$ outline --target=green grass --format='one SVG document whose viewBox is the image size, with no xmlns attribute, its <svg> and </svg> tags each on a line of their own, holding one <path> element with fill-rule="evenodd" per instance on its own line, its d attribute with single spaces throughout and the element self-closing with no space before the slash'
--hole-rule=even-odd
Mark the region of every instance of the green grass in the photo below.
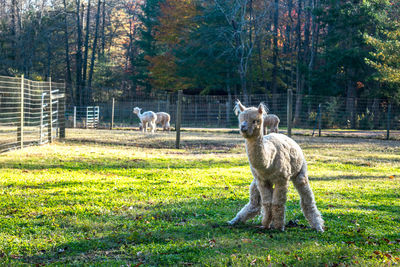
<svg viewBox="0 0 400 267">
<path fill-rule="evenodd" d="M 88 265 L 118 266 L 130 264 L 134 266 L 174 265 L 241 266 L 256 265 L 339 266 L 336 264 L 362 266 L 381 266 L 400 262 L 400 142 L 358 139 L 295 137 L 303 149 L 309 164 L 310 181 L 319 208 L 326 223 L 326 231 L 322 235 L 309 228 L 298 205 L 299 197 L 291 184 L 289 191 L 285 221 L 298 220 L 297 227 L 287 228 L 285 232 L 270 231 L 259 228 L 260 218 L 232 228 L 226 224 L 247 201 L 249 185 L 252 179 L 244 150 L 243 141 L 237 134 L 219 133 L 182 133 L 183 150 L 167 149 L 174 146 L 174 134 L 158 134 L 144 137 L 136 131 L 121 131 L 68 130 L 65 142 L 13 151 L 0 156 L 0 265 Z"/>
</svg>

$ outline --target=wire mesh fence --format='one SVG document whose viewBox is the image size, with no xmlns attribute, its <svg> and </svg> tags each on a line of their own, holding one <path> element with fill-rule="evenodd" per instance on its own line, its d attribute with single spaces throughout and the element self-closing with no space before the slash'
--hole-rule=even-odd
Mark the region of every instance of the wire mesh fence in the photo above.
<svg viewBox="0 0 400 267">
<path fill-rule="evenodd" d="M 64 95 L 65 87 L 63 83 L 47 82 L 41 82 L 29 80 L 23 77 L 10 77 L 0 76 L 0 153 L 11 149 L 20 148 L 25 146 L 50 142 L 61 133 L 60 125 L 63 125 L 64 115 Z"/>
<path fill-rule="evenodd" d="M 311 131 L 320 129 L 327 130 L 359 130 L 371 132 L 378 130 L 386 134 L 386 130 L 392 130 L 392 134 L 399 134 L 400 126 L 400 106 L 385 99 L 371 98 L 352 98 L 294 94 L 290 105 L 291 117 L 290 121 L 293 129 L 303 129 Z M 233 111 L 236 99 L 243 99 L 243 96 L 203 96 L 183 95 L 182 102 L 182 127 L 211 128 L 237 128 L 237 118 Z M 99 107 L 99 128 L 110 128 L 112 121 L 114 127 L 138 127 L 140 121 L 137 115 L 133 114 L 134 107 L 140 107 L 143 111 L 166 112 L 171 115 L 171 126 L 175 126 L 177 105 L 177 94 L 166 94 L 155 96 L 138 96 L 128 101 L 119 101 L 94 104 Z M 277 95 L 249 95 L 243 103 L 249 106 L 257 106 L 262 102 L 267 106 L 270 114 L 276 114 L 280 119 L 280 129 L 288 128 L 288 94 L 279 94 Z M 78 121 L 76 127 L 85 127 L 85 107 L 75 107 L 76 110 L 82 110 L 82 116 L 73 116 L 73 107 L 69 107 L 67 114 L 69 127 L 73 127 L 74 119 Z"/>
</svg>

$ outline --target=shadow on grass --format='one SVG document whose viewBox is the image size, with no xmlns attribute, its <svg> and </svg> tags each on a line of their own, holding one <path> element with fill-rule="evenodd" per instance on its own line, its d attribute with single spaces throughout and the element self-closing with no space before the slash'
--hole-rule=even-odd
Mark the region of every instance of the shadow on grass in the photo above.
<svg viewBox="0 0 400 267">
<path fill-rule="evenodd" d="M 346 180 L 367 180 L 372 179 L 370 180 L 381 179 L 388 179 L 388 176 L 382 176 L 364 175 L 340 175 L 336 176 L 318 177 L 309 177 L 310 181 L 327 181 Z"/>
<path fill-rule="evenodd" d="M 88 262 L 92 264 L 100 264 L 108 260 L 120 260 L 136 264 L 142 262 L 151 265 L 177 265 L 185 262 L 193 264 L 213 264 L 230 260 L 232 254 L 238 254 L 249 255 L 253 257 L 265 257 L 266 249 L 271 253 L 277 254 L 284 258 L 284 262 L 290 265 L 299 264 L 292 255 L 296 253 L 302 257 L 301 266 L 314 266 L 317 262 L 312 251 L 308 252 L 301 249 L 315 247 L 316 242 L 320 248 L 317 256 L 325 263 L 331 263 L 344 262 L 339 260 L 343 255 L 341 249 L 332 250 L 332 246 L 340 247 L 352 256 L 360 256 L 359 251 L 352 249 L 353 244 L 363 248 L 362 256 L 367 257 L 387 243 L 383 238 L 396 240 L 394 235 L 385 235 L 384 231 L 377 231 L 372 237 L 364 234 L 365 228 L 382 227 L 382 222 L 377 222 L 372 215 L 354 213 L 343 211 L 339 218 L 336 213 L 330 213 L 324 206 L 320 205 L 326 224 L 326 231 L 323 235 L 308 228 L 287 228 L 286 232 L 260 229 L 255 221 L 233 227 L 228 225 L 226 221 L 234 216 L 237 209 L 243 205 L 245 201 L 235 201 L 227 199 L 215 199 L 203 200 L 197 199 L 188 201 L 180 201 L 173 204 L 159 204 L 140 214 L 134 214 L 128 211 L 121 211 L 119 214 L 87 217 L 89 224 L 98 225 L 99 223 L 112 226 L 105 232 L 97 231 L 96 235 L 91 234 L 92 229 L 74 224 L 67 225 L 65 231 L 76 233 L 86 233 L 86 237 L 74 240 L 60 244 L 50 251 L 43 251 L 34 256 L 20 258 L 17 262 L 30 264 Z M 306 225 L 297 202 L 290 200 L 287 204 L 287 214 L 290 220 L 300 219 Z M 365 245 L 368 240 L 376 241 L 378 245 L 371 246 Z M 381 211 L 389 208 L 383 205 Z M 285 256 L 287 250 L 291 255 Z M 355 227 L 355 221 L 360 225 Z"/>
<path fill-rule="evenodd" d="M 174 160 L 170 158 L 166 159 L 159 159 L 155 158 L 151 159 L 132 158 L 128 159 L 120 159 L 116 157 L 100 157 L 95 159 L 89 158 L 85 158 L 69 160 L 65 160 L 60 158 L 45 158 L 45 160 L 34 162 L 22 162 L 11 159 L 11 160 L 3 160 L 2 168 L 9 168 L 29 170 L 39 170 L 60 169 L 64 171 L 83 171 L 113 173 L 121 170 L 138 169 L 145 169 L 158 171 L 154 169 L 208 169 L 216 167 L 223 168 L 227 168 L 248 166 L 247 160 L 238 158 L 232 159 L 207 159 L 203 160 L 199 159 L 184 159 Z"/>
</svg>

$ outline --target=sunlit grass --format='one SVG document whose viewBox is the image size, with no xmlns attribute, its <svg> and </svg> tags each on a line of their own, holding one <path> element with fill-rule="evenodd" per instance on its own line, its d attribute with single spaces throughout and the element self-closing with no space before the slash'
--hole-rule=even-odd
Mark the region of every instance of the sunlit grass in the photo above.
<svg viewBox="0 0 400 267">
<path fill-rule="evenodd" d="M 67 141 L 40 147 L 32 147 L 0 155 L 0 264 L 83 264 L 120 266 L 124 264 L 169 265 L 188 265 L 193 264 L 213 266 L 271 265 L 299 265 L 304 266 L 346 264 L 350 265 L 373 266 L 399 262 L 400 246 L 400 142 L 392 141 L 295 137 L 303 148 L 309 164 L 310 181 L 316 197 L 317 204 L 326 222 L 326 232 L 322 234 L 301 226 L 307 225 L 298 204 L 299 198 L 292 185 L 288 194 L 286 220 L 298 220 L 298 227 L 287 228 L 285 232 L 268 231 L 258 228 L 260 218 L 237 227 L 230 227 L 226 224 L 247 201 L 248 187 L 252 179 L 244 150 L 243 141 L 238 135 L 225 133 L 182 133 L 182 150 L 174 150 L 174 134 L 161 133 L 151 136 L 132 131 L 69 130 Z"/>
</svg>

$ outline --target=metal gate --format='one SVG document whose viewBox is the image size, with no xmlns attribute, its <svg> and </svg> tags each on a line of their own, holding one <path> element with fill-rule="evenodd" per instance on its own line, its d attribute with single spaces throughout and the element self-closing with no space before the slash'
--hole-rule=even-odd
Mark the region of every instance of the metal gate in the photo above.
<svg viewBox="0 0 400 267">
<path fill-rule="evenodd" d="M 65 83 L 56 83 L 49 81 L 34 81 L 23 78 L 25 76 L 17 77 L 10 77 L 0 76 L 0 152 L 2 152 L 17 148 L 22 148 L 25 146 L 42 144 L 51 142 L 57 137 L 65 137 L 64 105 L 65 101 Z"/>
</svg>

